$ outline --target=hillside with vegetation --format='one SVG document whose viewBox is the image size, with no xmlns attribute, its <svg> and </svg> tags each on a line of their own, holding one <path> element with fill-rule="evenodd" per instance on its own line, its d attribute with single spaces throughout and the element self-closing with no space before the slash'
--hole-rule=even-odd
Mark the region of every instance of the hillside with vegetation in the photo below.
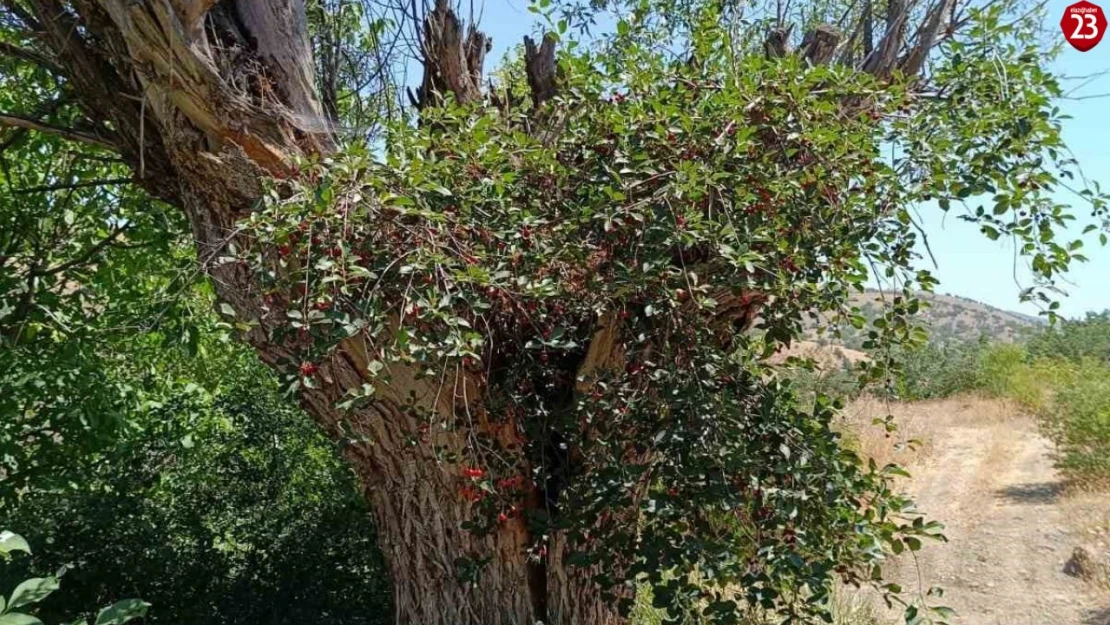
<svg viewBox="0 0 1110 625">
<path fill-rule="evenodd" d="M 1034 334 L 1044 326 L 1044 319 L 994 307 L 970 298 L 946 294 L 919 292 L 918 296 L 923 304 L 915 317 L 928 331 L 930 340 L 935 343 L 957 343 L 984 340 L 995 342 L 1011 343 L 1022 340 Z M 858 307 L 867 324 L 858 329 L 850 324 L 840 324 L 838 337 L 827 331 L 819 334 L 816 329 L 820 325 L 819 320 L 811 320 L 807 330 L 806 339 L 821 344 L 835 344 L 853 350 L 864 350 L 869 325 L 889 307 L 893 294 L 869 289 L 861 293 L 852 294 L 850 304 Z"/>
</svg>

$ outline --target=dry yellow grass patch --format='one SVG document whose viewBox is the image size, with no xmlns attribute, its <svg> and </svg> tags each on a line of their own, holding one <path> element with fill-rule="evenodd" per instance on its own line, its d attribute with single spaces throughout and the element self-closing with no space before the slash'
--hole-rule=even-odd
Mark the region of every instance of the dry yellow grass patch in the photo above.
<svg viewBox="0 0 1110 625">
<path fill-rule="evenodd" d="M 873 458 L 880 466 L 890 463 L 905 465 L 919 464 L 930 456 L 940 433 L 956 426 L 986 425 L 1012 419 L 1020 412 L 1011 402 L 974 395 L 961 395 L 943 399 L 907 403 L 868 397 L 857 398 L 845 407 L 839 427 L 849 445 L 864 458 Z M 896 430 L 888 433 L 882 424 L 876 424 L 875 420 L 883 420 L 892 415 Z"/>
</svg>

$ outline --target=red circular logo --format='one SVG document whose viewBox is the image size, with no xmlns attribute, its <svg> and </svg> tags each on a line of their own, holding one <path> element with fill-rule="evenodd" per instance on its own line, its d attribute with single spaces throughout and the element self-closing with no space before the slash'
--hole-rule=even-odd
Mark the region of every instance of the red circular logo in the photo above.
<svg viewBox="0 0 1110 625">
<path fill-rule="evenodd" d="M 1107 20 L 1104 11 L 1097 5 L 1086 0 L 1082 0 L 1067 7 L 1064 12 L 1060 24 L 1066 40 L 1075 48 L 1081 52 L 1085 52 L 1093 48 L 1100 42 L 1107 27 Z"/>
</svg>

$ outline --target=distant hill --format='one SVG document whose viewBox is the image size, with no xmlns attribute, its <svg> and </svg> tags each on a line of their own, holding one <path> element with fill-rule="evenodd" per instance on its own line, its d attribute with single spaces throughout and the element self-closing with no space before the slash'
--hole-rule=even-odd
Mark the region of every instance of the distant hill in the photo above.
<svg viewBox="0 0 1110 625">
<path fill-rule="evenodd" d="M 950 295 L 920 293 L 921 298 L 929 304 L 918 313 L 919 319 L 928 327 L 931 342 L 946 342 L 977 341 L 982 335 L 994 342 L 1013 342 L 1031 334 L 1045 323 L 1039 318 L 997 308 L 969 298 Z M 842 330 L 843 337 L 838 340 L 828 336 L 819 337 L 812 331 L 807 339 L 824 344 L 834 343 L 853 350 L 861 349 L 867 331 L 849 327 Z M 883 298 L 879 291 L 870 290 L 853 296 L 852 303 L 860 308 L 864 316 L 871 320 L 883 310 Z"/>
</svg>

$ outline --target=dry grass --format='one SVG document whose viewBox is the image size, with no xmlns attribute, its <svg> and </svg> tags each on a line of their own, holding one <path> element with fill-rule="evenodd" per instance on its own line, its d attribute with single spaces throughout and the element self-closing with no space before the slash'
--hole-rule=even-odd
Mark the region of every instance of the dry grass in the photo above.
<svg viewBox="0 0 1110 625">
<path fill-rule="evenodd" d="M 873 592 L 842 585 L 836 591 L 833 598 L 833 625 L 898 625 L 902 620 L 891 616 L 878 607 L 880 603 Z"/>
<path fill-rule="evenodd" d="M 880 466 L 890 463 L 905 465 L 921 464 L 931 453 L 939 432 L 955 425 L 967 425 L 989 423 L 1010 419 L 1020 411 L 1007 402 L 975 395 L 962 395 L 943 399 L 908 403 L 884 400 L 871 397 L 862 397 L 850 403 L 843 412 L 840 430 L 845 437 L 847 444 L 865 458 L 873 458 Z M 875 420 L 883 420 L 890 414 L 897 429 L 888 433 L 882 424 L 874 424 Z"/>
<path fill-rule="evenodd" d="M 990 434 L 990 447 L 982 467 L 985 474 L 992 475 L 992 467 L 1005 466 L 1012 446 L 1007 439 L 1025 437 L 1033 426 L 1031 417 L 1024 416 L 1021 407 L 1015 402 L 977 395 L 964 395 L 943 399 L 909 403 L 895 402 L 865 397 L 851 403 L 844 409 L 840 429 L 849 445 L 865 458 L 873 458 L 880 466 L 893 462 L 912 469 L 927 464 L 944 432 L 953 428 L 972 428 L 1013 421 L 1015 427 L 993 428 Z M 1076 576 L 1110 595 L 1110 508 L 1107 504 L 1109 484 L 1093 484 L 1068 481 L 1057 502 L 1064 510 L 1070 531 L 1078 537 L 1076 552 L 1082 552 L 1077 559 Z M 872 420 L 884 418 L 892 414 L 898 430 L 888 434 L 882 425 L 874 425 Z"/>
<path fill-rule="evenodd" d="M 1073 574 L 1110 595 L 1110 509 L 1107 505 L 1107 493 L 1103 488 L 1079 487 L 1073 485 L 1063 493 L 1060 504 L 1066 512 L 1070 525 L 1080 544 L 1076 548 L 1072 558 L 1076 567 Z"/>
<path fill-rule="evenodd" d="M 828 344 L 822 345 L 815 341 L 801 340 L 793 343 L 790 347 L 784 348 L 767 360 L 772 364 L 780 364 L 790 357 L 814 360 L 818 369 L 824 371 L 838 371 L 865 361 L 869 361 L 870 357 L 866 353 L 838 345 Z"/>
</svg>

